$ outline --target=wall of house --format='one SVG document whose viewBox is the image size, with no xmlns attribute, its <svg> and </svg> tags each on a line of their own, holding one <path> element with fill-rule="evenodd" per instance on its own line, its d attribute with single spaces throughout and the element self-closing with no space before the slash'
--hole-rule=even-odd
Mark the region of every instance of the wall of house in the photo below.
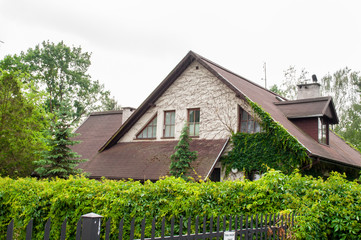
<svg viewBox="0 0 361 240">
<path fill-rule="evenodd" d="M 291 120 L 293 123 L 317 141 L 318 141 L 318 120 L 315 116 L 315 118 L 309 118 L 291 119 Z"/>
<path fill-rule="evenodd" d="M 197 62 L 193 62 L 164 93 L 155 103 L 155 106 L 149 109 L 138 121 L 120 140 L 120 142 L 145 141 L 136 139 L 136 136 L 156 113 L 157 115 L 157 136 L 155 141 L 169 140 L 163 138 L 164 111 L 175 110 L 175 140 L 178 140 L 182 129 L 187 119 L 187 109 L 192 108 L 200 108 L 200 131 L 199 138 L 204 139 L 223 139 L 229 137 L 231 130 L 236 131 L 238 126 L 238 107 L 239 105 L 247 111 L 252 113 L 251 108 L 241 99 L 236 97 L 235 93 L 230 89 L 210 72 Z"/>
</svg>

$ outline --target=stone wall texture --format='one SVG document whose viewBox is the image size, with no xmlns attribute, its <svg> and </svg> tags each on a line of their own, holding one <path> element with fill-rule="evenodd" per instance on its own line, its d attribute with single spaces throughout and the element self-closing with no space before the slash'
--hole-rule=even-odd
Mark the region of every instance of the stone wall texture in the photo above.
<svg viewBox="0 0 361 240">
<path fill-rule="evenodd" d="M 155 106 L 148 110 L 138 121 L 131 130 L 126 133 L 120 140 L 120 142 L 141 141 L 135 137 L 153 117 L 157 114 L 157 134 L 156 141 L 168 140 L 170 139 L 163 139 L 164 111 L 175 110 L 175 140 L 178 140 L 182 129 L 187 120 L 187 110 L 191 108 L 200 108 L 200 131 L 199 138 L 204 139 L 220 139 L 229 138 L 231 130 L 236 131 L 238 126 L 238 105 L 249 111 L 249 106 L 241 99 L 236 97 L 236 94 L 206 69 L 195 61 L 189 66 L 155 103 Z"/>
<path fill-rule="evenodd" d="M 175 110 L 175 135 L 174 140 L 178 140 L 182 129 L 187 120 L 187 113 L 189 108 L 200 108 L 200 124 L 199 139 L 224 139 L 230 137 L 232 131 L 238 131 L 238 122 L 239 106 L 252 115 L 254 115 L 250 106 L 243 100 L 237 97 L 233 91 L 210 72 L 197 62 L 193 62 L 178 78 L 163 94 L 155 103 L 155 106 L 149 109 L 127 133 L 119 140 L 120 142 L 143 141 L 150 141 L 136 139 L 136 135 L 140 132 L 153 117 L 157 114 L 157 132 L 155 141 L 171 140 L 169 138 L 163 139 L 164 111 L 168 111 Z M 244 177 L 243 172 L 231 173 L 225 177 L 225 171 L 218 162 L 217 167 L 221 167 L 221 178 L 230 180 L 241 179 Z M 232 146 L 229 143 L 225 152 L 229 151 Z"/>
</svg>

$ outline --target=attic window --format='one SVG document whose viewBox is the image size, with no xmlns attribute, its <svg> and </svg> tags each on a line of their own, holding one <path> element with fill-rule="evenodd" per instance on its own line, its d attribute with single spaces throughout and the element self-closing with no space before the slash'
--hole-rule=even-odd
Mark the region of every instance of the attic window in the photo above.
<svg viewBox="0 0 361 240">
<path fill-rule="evenodd" d="M 200 117 L 200 109 L 198 108 L 196 109 L 188 109 L 188 117 L 189 131 L 189 135 L 192 137 L 198 137 L 199 135 Z"/>
<path fill-rule="evenodd" d="M 156 138 L 157 124 L 157 115 L 155 115 L 146 125 L 140 132 L 136 137 L 138 139 L 154 139 Z"/>
<path fill-rule="evenodd" d="M 329 139 L 328 135 L 329 127 L 327 120 L 322 118 L 318 118 L 318 139 L 319 143 L 320 143 L 328 145 L 329 143 Z"/>
<path fill-rule="evenodd" d="M 240 107 L 239 126 L 239 131 L 245 133 L 255 133 L 263 131 L 259 123 L 248 113 Z"/>
<path fill-rule="evenodd" d="M 174 137 L 175 127 L 175 111 L 165 111 L 164 114 L 164 119 L 163 136 L 165 138 L 172 138 Z"/>
</svg>

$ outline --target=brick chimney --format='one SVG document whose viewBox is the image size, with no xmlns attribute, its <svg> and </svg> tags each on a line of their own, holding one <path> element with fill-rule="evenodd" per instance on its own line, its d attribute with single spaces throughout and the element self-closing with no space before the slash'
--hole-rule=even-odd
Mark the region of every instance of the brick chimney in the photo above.
<svg viewBox="0 0 361 240">
<path fill-rule="evenodd" d="M 320 97 L 321 97 L 320 89 L 321 85 L 317 82 L 317 78 L 316 75 L 312 75 L 312 82 L 310 83 L 305 83 L 299 84 L 297 85 L 298 89 L 297 99 L 315 98 Z"/>
<path fill-rule="evenodd" d="M 132 114 L 136 109 L 131 107 L 123 107 L 122 110 L 122 124 L 124 124 L 124 123 Z"/>
</svg>

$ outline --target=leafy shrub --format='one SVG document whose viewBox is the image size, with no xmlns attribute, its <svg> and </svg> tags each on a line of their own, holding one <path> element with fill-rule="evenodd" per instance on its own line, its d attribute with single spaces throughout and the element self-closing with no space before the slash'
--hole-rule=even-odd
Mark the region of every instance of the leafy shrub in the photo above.
<svg viewBox="0 0 361 240">
<path fill-rule="evenodd" d="M 165 218 L 166 223 L 170 222 L 173 215 L 175 219 L 192 217 L 236 215 L 258 213 L 275 213 L 287 210 L 296 212 L 301 215 L 296 218 L 297 224 L 293 230 L 295 236 L 299 239 L 358 239 L 361 232 L 361 186 L 356 182 L 347 181 L 343 175 L 334 173 L 326 180 L 301 175 L 297 172 L 290 175 L 285 175 L 278 171 L 270 170 L 259 181 L 209 182 L 188 182 L 180 178 L 168 177 L 153 183 L 148 181 L 143 184 L 134 181 L 90 180 L 84 177 L 70 177 L 69 179 L 39 180 L 28 178 L 20 179 L 0 178 L 0 235 L 4 236 L 6 232 L 6 225 L 15 218 L 15 227 L 18 234 L 23 231 L 30 219 L 34 217 L 34 232 L 33 236 L 37 239 L 41 239 L 45 222 L 50 216 L 52 220 L 52 236 L 60 236 L 60 225 L 66 216 L 68 220 L 67 233 L 70 239 L 75 233 L 76 223 L 83 214 L 94 212 L 103 216 L 103 225 L 110 216 L 112 220 L 112 238 L 117 238 L 117 230 L 119 222 L 123 217 L 128 230 L 131 219 L 135 217 L 137 227 L 145 216 L 147 224 L 146 233 L 149 237 L 151 222 L 154 216 L 158 225 Z"/>
</svg>

